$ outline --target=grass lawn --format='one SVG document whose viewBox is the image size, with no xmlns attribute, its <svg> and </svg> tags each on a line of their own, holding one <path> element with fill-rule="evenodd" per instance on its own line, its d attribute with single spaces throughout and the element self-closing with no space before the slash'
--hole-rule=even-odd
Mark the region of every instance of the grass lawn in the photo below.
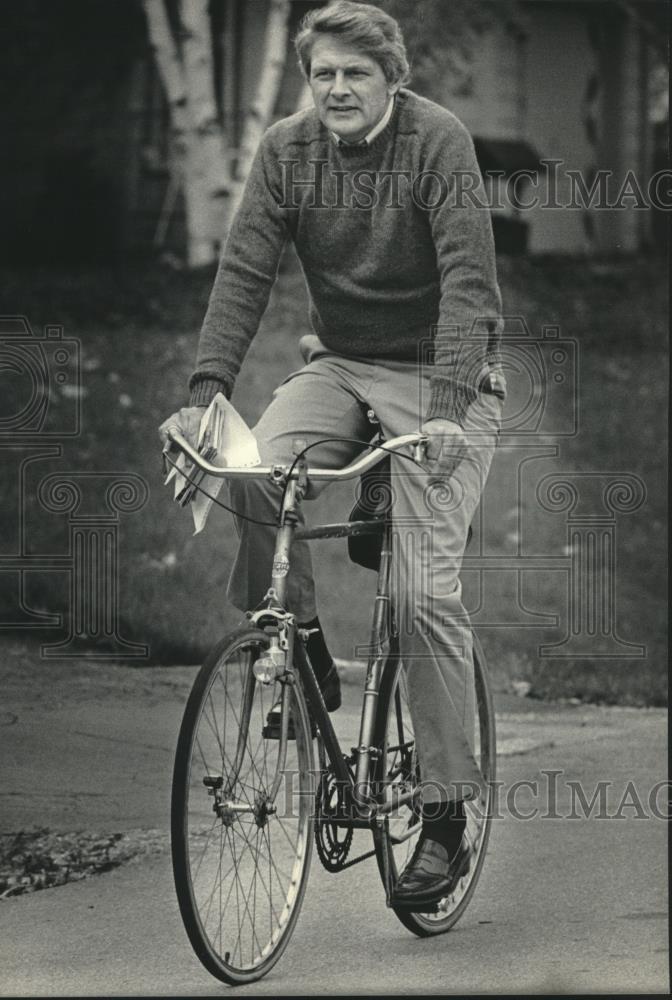
<svg viewBox="0 0 672 1000">
<path fill-rule="evenodd" d="M 483 526 L 474 543 L 489 555 L 567 557 L 567 514 L 543 511 L 536 494 L 543 477 L 558 473 L 628 474 L 644 483 L 646 498 L 634 512 L 616 515 L 614 595 L 617 633 L 621 641 L 646 646 L 641 658 L 596 657 L 594 652 L 613 653 L 607 638 L 591 640 L 589 654 L 560 659 L 539 656 L 539 645 L 560 642 L 567 629 L 567 571 L 561 567 L 484 579 L 474 571 L 464 573 L 465 601 L 474 614 L 499 687 L 526 680 L 534 696 L 657 705 L 666 699 L 666 550 L 667 276 L 663 260 L 604 261 L 501 258 L 499 270 L 507 317 L 522 317 L 537 340 L 543 326 L 554 325 L 578 350 L 579 424 L 573 437 L 553 435 L 567 423 L 568 397 L 560 392 L 552 403 L 546 437 L 527 434 L 525 451 L 504 434 L 483 505 Z M 78 437 L 63 442 L 62 453 L 23 465 L 23 493 L 19 489 L 22 449 L 4 449 L 2 554 L 67 552 L 68 517 L 44 509 L 37 496 L 37 483 L 50 471 L 136 472 L 148 483 L 149 503 L 140 511 L 120 518 L 119 581 L 123 637 L 150 646 L 150 663 L 194 663 L 240 615 L 226 606 L 224 590 L 235 545 L 232 520 L 216 509 L 201 536 L 192 536 L 189 515 L 173 504 L 163 488 L 156 426 L 183 402 L 213 273 L 187 274 L 162 270 L 158 265 L 68 276 L 42 272 L 4 272 L 5 315 L 25 314 L 37 334 L 45 324 L 59 324 L 82 344 L 83 422 Z M 292 257 L 288 258 L 235 390 L 234 404 L 252 425 L 283 376 L 300 365 L 296 343 L 308 326 L 303 280 Z M 323 622 L 335 654 L 348 659 L 368 635 L 368 594 L 373 596 L 374 574 L 348 563 L 343 542 L 316 542 L 315 561 Z M 35 613 L 67 610 L 67 576 L 61 569 L 25 574 L 23 602 Z M 21 619 L 17 573 L 0 572 L 0 620 L 15 649 L 17 640 L 57 641 L 64 631 L 11 630 L 8 624 Z M 352 487 L 338 486 L 310 508 L 310 520 L 342 520 L 352 500 Z M 20 409 L 21 374 L 2 371 L 0 418 L 7 420 Z M 54 413 L 64 412 L 72 401 L 56 387 L 49 401 Z M 513 375 L 511 401 L 523 391 Z"/>
</svg>

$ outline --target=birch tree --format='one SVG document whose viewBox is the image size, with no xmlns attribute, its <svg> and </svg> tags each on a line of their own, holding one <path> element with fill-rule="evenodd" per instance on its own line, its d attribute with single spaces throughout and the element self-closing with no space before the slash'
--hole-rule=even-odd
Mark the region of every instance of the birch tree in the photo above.
<svg viewBox="0 0 672 1000">
<path fill-rule="evenodd" d="M 238 155 L 231 204 L 231 216 L 234 214 L 239 204 L 252 161 L 264 132 L 271 120 L 279 92 L 287 56 L 289 29 L 290 0 L 271 0 L 266 24 L 260 73 L 253 101 L 247 110 Z"/>
<path fill-rule="evenodd" d="M 221 124 L 215 94 L 212 28 L 208 0 L 174 0 L 170 7 L 174 14 L 172 25 L 166 0 L 142 0 L 147 22 L 150 43 L 168 104 L 171 133 L 171 176 L 166 202 L 168 212 L 178 189 L 182 190 L 185 204 L 187 233 L 187 265 L 194 268 L 215 261 L 228 224 L 239 203 L 250 166 L 262 135 L 273 116 L 287 55 L 290 0 L 269 0 L 258 80 L 253 99 L 246 113 L 239 149 L 232 149 Z M 165 231 L 166 219 L 159 223 L 159 235 Z"/>
<path fill-rule="evenodd" d="M 179 5 L 181 24 L 183 29 L 182 60 L 192 130 L 188 150 L 187 167 L 184 186 L 185 201 L 187 205 L 189 261 L 191 267 L 216 259 L 219 244 L 226 227 L 226 200 L 231 188 L 229 150 L 220 120 L 216 100 L 210 17 L 208 11 L 208 0 L 187 0 Z"/>
<path fill-rule="evenodd" d="M 219 242 L 225 229 L 225 204 L 231 185 L 227 145 L 218 115 L 215 97 L 210 20 L 207 0 L 187 0 L 176 5 L 180 24 L 176 33 L 172 28 L 164 0 L 143 0 L 150 42 L 158 72 L 164 88 L 169 111 L 171 135 L 170 151 L 171 189 L 181 188 L 185 203 L 187 238 L 187 265 L 192 268 L 210 263 L 217 258 Z"/>
</svg>

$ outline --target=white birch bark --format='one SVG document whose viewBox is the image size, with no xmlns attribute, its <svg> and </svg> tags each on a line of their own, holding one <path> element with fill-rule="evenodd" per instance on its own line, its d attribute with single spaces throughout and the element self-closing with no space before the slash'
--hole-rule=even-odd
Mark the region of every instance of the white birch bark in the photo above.
<svg viewBox="0 0 672 1000">
<path fill-rule="evenodd" d="M 261 65 L 261 70 L 254 98 L 247 112 L 240 145 L 236 173 L 236 182 L 231 199 L 230 218 L 232 218 L 240 202 L 245 182 L 253 159 L 263 134 L 272 116 L 277 99 L 287 55 L 288 27 L 290 8 L 290 0 L 271 0 L 267 19 Z"/>
<path fill-rule="evenodd" d="M 173 185 L 176 178 L 184 193 L 187 234 L 187 263 L 190 268 L 214 262 L 218 255 L 218 241 L 224 236 L 226 193 L 230 187 L 228 170 L 230 162 L 223 133 L 218 119 L 214 93 L 214 81 L 207 0 L 187 0 L 179 5 L 183 36 L 182 55 L 174 37 L 163 0 L 142 0 L 147 20 L 150 42 L 168 103 L 171 127 L 171 170 Z M 167 220 L 161 219 L 161 225 L 165 230 Z"/>
<path fill-rule="evenodd" d="M 193 133 L 188 152 L 184 186 L 189 232 L 188 264 L 193 268 L 217 259 L 217 242 L 224 236 L 226 195 L 229 191 L 228 162 L 224 136 L 219 120 L 215 97 L 210 18 L 208 12 L 208 0 L 187 0 L 179 5 L 182 28 L 182 55 L 189 113 Z"/>
<path fill-rule="evenodd" d="M 189 126 L 185 77 L 177 46 L 174 39 L 163 0 L 143 0 L 143 7 L 147 20 L 150 44 L 154 57 L 159 75 L 165 91 L 170 114 L 171 130 L 174 136 L 185 141 Z"/>
</svg>

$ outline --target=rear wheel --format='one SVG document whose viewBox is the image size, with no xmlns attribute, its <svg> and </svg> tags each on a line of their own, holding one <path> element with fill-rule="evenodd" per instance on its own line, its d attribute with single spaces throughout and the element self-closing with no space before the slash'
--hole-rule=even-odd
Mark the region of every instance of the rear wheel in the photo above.
<svg viewBox="0 0 672 1000">
<path fill-rule="evenodd" d="M 252 982 L 269 972 L 284 951 L 295 925 L 306 888 L 312 848 L 312 744 L 306 706 L 298 680 L 289 687 L 289 705 L 295 738 L 288 741 L 279 790 L 273 798 L 272 789 L 281 742 L 264 736 L 267 713 L 279 695 L 280 683 L 263 684 L 254 677 L 252 665 L 269 644 L 264 631 L 247 627 L 230 634 L 212 651 L 198 674 L 186 706 L 176 753 L 172 790 L 171 835 L 174 877 L 181 914 L 189 937 L 198 957 L 214 976 L 232 985 Z"/>
<path fill-rule="evenodd" d="M 482 775 L 484 791 L 479 799 L 465 803 L 467 818 L 466 835 L 472 847 L 472 861 L 468 873 L 462 877 L 451 895 L 440 901 L 435 913 L 418 913 L 402 908 L 392 908 L 400 920 L 410 931 L 422 937 L 447 932 L 462 916 L 473 894 L 484 863 L 494 803 L 496 740 L 494 711 L 483 651 L 474 635 L 474 665 L 476 700 L 476 718 L 474 740 L 474 754 Z M 419 784 L 420 774 L 402 664 L 397 657 L 391 657 L 386 666 L 381 686 L 375 732 L 376 744 L 381 750 L 377 771 L 379 796 L 382 802 L 414 790 Z M 383 882 L 389 869 L 393 885 L 412 854 L 421 830 L 421 816 L 411 800 L 390 813 L 388 829 L 375 838 L 376 854 Z"/>
</svg>

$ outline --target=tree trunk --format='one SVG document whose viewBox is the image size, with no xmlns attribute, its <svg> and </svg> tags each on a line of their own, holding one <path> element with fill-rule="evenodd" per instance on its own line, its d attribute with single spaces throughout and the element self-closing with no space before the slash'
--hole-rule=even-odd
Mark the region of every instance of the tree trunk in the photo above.
<svg viewBox="0 0 672 1000">
<path fill-rule="evenodd" d="M 219 118 L 215 98 L 211 29 L 207 0 L 188 0 L 180 4 L 180 14 L 183 30 L 182 56 L 193 136 L 187 160 L 185 195 L 189 225 L 189 266 L 194 267 L 214 261 L 218 255 L 218 243 L 224 236 L 226 221 L 226 202 L 230 187 L 226 144 Z"/>
<path fill-rule="evenodd" d="M 168 102 L 171 127 L 171 171 L 183 190 L 186 210 L 188 267 L 196 267 L 217 260 L 219 242 L 239 203 L 252 161 L 264 131 L 272 117 L 281 83 L 287 52 L 290 0 L 270 0 L 259 76 L 255 95 L 246 117 L 237 158 L 235 178 L 231 172 L 232 154 L 220 123 L 215 97 L 209 0 L 178 0 L 181 47 L 175 39 L 167 13 L 165 0 L 142 0 L 148 26 L 150 42 Z M 168 221 L 163 219 L 161 232 Z"/>
<path fill-rule="evenodd" d="M 187 234 L 187 265 L 194 268 L 217 260 L 219 241 L 224 237 L 226 196 L 230 190 L 229 171 L 230 158 L 216 108 L 210 34 L 210 23 L 207 0 L 190 0 L 179 4 L 179 13 L 183 34 L 181 55 L 171 28 L 164 0 L 143 0 L 151 45 L 168 104 L 171 130 L 171 172 L 182 188 L 185 202 Z"/>
<path fill-rule="evenodd" d="M 148 26 L 150 46 L 153 53 L 158 71 L 166 94 L 169 110 L 172 136 L 181 145 L 187 142 L 188 124 L 186 83 L 176 43 L 173 37 L 163 0 L 142 0 Z"/>
<path fill-rule="evenodd" d="M 231 201 L 231 219 L 239 205 L 245 182 L 253 159 L 263 134 L 271 119 L 277 99 L 287 55 L 288 27 L 290 8 L 290 0 L 270 0 L 270 7 L 267 20 L 261 69 L 254 99 L 247 113 L 239 150 L 236 172 L 236 183 Z"/>
</svg>

